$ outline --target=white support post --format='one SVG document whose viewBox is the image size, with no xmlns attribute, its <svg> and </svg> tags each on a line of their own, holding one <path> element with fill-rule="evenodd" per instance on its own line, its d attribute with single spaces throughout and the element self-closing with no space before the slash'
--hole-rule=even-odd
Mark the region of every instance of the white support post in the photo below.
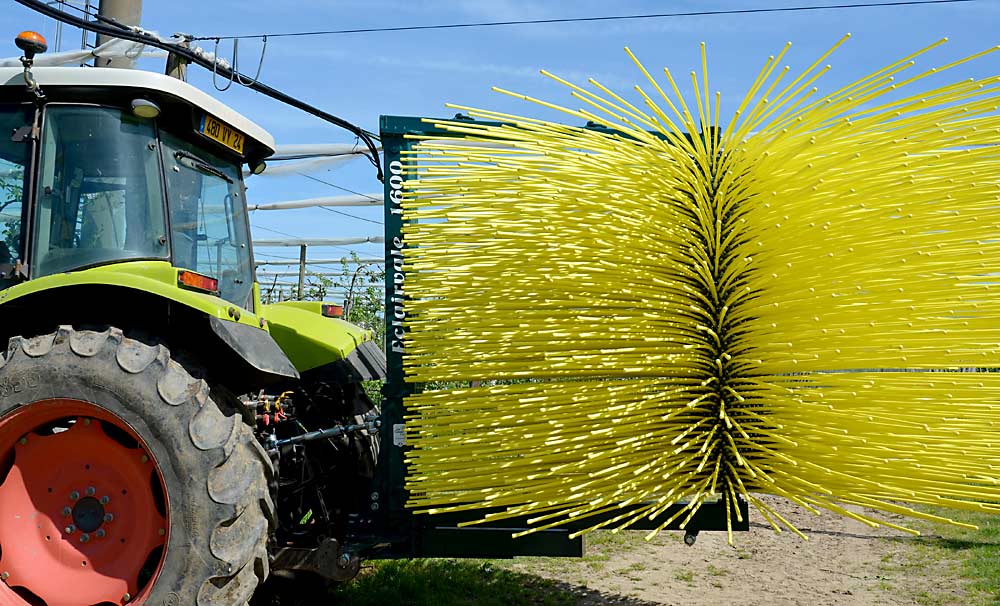
<svg viewBox="0 0 1000 606">
<path fill-rule="evenodd" d="M 307 251 L 307 244 L 301 244 L 300 247 L 299 272 L 298 277 L 298 300 L 304 300 L 304 289 L 306 269 Z"/>
</svg>

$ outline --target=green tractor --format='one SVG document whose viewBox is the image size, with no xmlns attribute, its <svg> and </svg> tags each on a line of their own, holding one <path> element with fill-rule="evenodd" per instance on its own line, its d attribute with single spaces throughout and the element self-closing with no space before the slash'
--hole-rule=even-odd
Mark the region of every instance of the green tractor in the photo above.
<svg viewBox="0 0 1000 606">
<path fill-rule="evenodd" d="M 130 69 L 31 68 L 34 54 L 45 50 L 44 39 L 28 31 L 17 39 L 25 69 L 0 68 L 0 343 L 9 343 L 0 357 L 0 606 L 103 606 L 128 603 L 161 606 L 245 606 L 251 599 L 288 604 L 315 597 L 302 589 L 351 579 L 365 558 L 581 556 L 585 545 L 572 523 L 513 538 L 529 521 L 517 518 L 466 527 L 490 510 L 421 516 L 406 508 L 405 396 L 413 389 L 403 371 L 405 325 L 401 159 L 418 136 L 440 135 L 431 122 L 384 115 L 381 125 L 385 172 L 386 354 L 369 331 L 343 321 L 339 305 L 297 301 L 263 305 L 255 277 L 243 175 L 257 171 L 275 148 L 271 135 L 225 105 L 178 79 Z M 727 530 L 727 515 L 722 503 L 704 505 L 684 528 L 689 545 L 700 530 Z M 681 528 L 678 504 L 636 528 Z M 362 384 L 384 379 L 381 407 L 375 405 Z M 742 517 L 734 530 L 748 529 L 746 503 L 741 503 Z"/>
<path fill-rule="evenodd" d="M 0 342 L 9 343 L 0 365 L 0 604 L 46 606 L 125 604 L 243 606 L 273 568 L 315 570 L 310 558 L 322 545 L 344 578 L 357 572 L 357 556 L 344 558 L 333 537 L 343 537 L 349 513 L 366 493 L 378 452 L 376 409 L 360 384 L 384 376 L 385 358 L 369 332 L 336 318 L 337 306 L 287 304 L 263 305 L 255 277 L 242 167 L 255 168 L 274 150 L 273 139 L 265 130 L 181 80 L 134 70 L 42 68 L 0 70 Z M 44 39 L 26 32 L 17 41 L 28 57 L 44 49 Z"/>
</svg>

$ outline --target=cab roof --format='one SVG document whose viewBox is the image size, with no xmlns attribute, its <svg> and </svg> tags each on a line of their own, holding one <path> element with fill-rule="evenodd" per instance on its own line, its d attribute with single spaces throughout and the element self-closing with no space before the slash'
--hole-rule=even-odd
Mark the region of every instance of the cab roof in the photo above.
<svg viewBox="0 0 1000 606">
<path fill-rule="evenodd" d="M 186 82 L 162 74 L 132 69 L 61 67 L 35 67 L 30 71 L 44 92 L 49 88 L 105 88 L 110 87 L 150 92 L 153 97 L 167 96 L 208 113 L 236 128 L 263 148 L 261 156 L 271 155 L 275 148 L 274 138 L 263 128 L 216 99 Z M 15 86 L 24 88 L 23 69 L 15 67 L 0 67 L 0 86 Z"/>
</svg>

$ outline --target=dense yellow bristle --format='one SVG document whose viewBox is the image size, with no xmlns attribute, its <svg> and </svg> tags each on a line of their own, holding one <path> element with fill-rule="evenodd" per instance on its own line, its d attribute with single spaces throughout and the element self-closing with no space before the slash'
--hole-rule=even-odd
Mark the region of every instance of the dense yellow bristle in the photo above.
<svg viewBox="0 0 1000 606">
<path fill-rule="evenodd" d="M 1000 342 L 1000 77 L 963 80 L 921 90 L 926 78 L 997 49 L 921 72 L 913 62 L 943 40 L 825 96 L 816 92 L 829 52 L 794 79 L 779 64 L 786 50 L 767 61 L 731 121 L 719 125 L 719 96 L 710 94 L 704 48 L 700 74 L 691 73 L 693 100 L 682 97 L 679 80 L 668 71 L 658 80 L 627 50 L 643 77 L 634 103 L 592 80 L 589 90 L 542 72 L 570 89 L 580 110 L 507 93 L 613 129 L 612 133 L 468 108 L 470 115 L 507 124 L 441 123 L 454 137 L 422 141 L 407 158 L 404 216 L 407 322 L 405 369 L 408 382 L 485 381 L 477 387 L 428 389 L 407 398 L 411 507 L 424 511 L 503 507 L 490 518 L 529 514 L 540 527 L 629 505 L 646 504 L 603 525 L 617 529 L 686 501 L 682 522 L 708 499 L 747 498 L 775 528 L 791 525 L 752 494 L 773 493 L 805 507 L 877 522 L 843 507 L 853 505 L 933 519 L 909 504 L 1000 511 Z"/>
</svg>

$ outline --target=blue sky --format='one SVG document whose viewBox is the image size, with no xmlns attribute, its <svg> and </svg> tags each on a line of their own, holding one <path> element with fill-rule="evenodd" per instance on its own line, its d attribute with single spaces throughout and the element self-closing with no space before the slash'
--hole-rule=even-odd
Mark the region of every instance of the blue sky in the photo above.
<svg viewBox="0 0 1000 606">
<path fill-rule="evenodd" d="M 537 74 L 540 67 L 582 84 L 590 76 L 626 96 L 640 78 L 622 49 L 628 45 L 654 73 L 664 66 L 681 75 L 700 67 L 699 42 L 708 44 L 711 89 L 723 92 L 723 117 L 731 113 L 767 57 L 792 40 L 793 46 L 785 61 L 794 71 L 808 66 L 845 32 L 854 37 L 827 61 L 834 67 L 818 86 L 828 92 L 944 36 L 952 40 L 919 65 L 941 64 L 1000 43 L 1000 0 L 979 0 L 971 3 L 728 16 L 685 17 L 655 20 L 565 24 L 270 39 L 260 80 L 373 131 L 377 130 L 379 114 L 450 116 L 443 104 L 450 102 L 539 117 L 554 117 L 538 107 L 489 91 L 493 85 L 576 107 L 562 87 Z M 163 34 L 221 35 L 501 20 L 550 18 L 825 4 L 806 0 L 622 0 L 615 2 L 552 0 L 303 0 L 293 3 L 235 0 L 145 0 L 142 26 Z M 351 142 L 351 136 L 310 116 L 235 85 L 226 92 L 215 92 L 210 73 L 193 67 L 190 82 L 211 93 L 271 131 L 279 143 Z M 351 208 L 339 209 L 369 220 L 363 221 L 316 208 L 287 211 L 257 211 L 252 218 L 255 238 L 278 238 L 282 232 L 301 237 L 330 238 L 381 234 L 380 209 Z M 341 194 L 345 192 L 299 176 L 249 179 L 249 201 L 259 203 Z M 9 0 L 5 0 L 0 39 L 11 40 L 22 29 L 37 29 L 54 42 L 55 24 Z M 380 191 L 372 167 L 362 160 L 314 176 L 356 191 Z M 956 72 L 951 78 L 1000 74 L 999 52 Z M 241 69 L 254 72 L 261 42 L 247 39 L 240 44 Z M 294 249 L 257 249 L 258 259 L 297 256 Z M 63 29 L 63 50 L 79 47 L 78 30 Z M 350 246 L 362 256 L 381 256 L 382 245 Z M 349 253 L 343 248 L 310 251 L 310 257 L 339 257 Z M 161 71 L 162 59 L 143 61 L 142 68 Z M 232 43 L 222 42 L 220 55 L 231 56 Z M 17 53 L 11 42 L 0 57 Z M 208 51 L 215 48 L 211 41 L 201 43 Z"/>
</svg>

